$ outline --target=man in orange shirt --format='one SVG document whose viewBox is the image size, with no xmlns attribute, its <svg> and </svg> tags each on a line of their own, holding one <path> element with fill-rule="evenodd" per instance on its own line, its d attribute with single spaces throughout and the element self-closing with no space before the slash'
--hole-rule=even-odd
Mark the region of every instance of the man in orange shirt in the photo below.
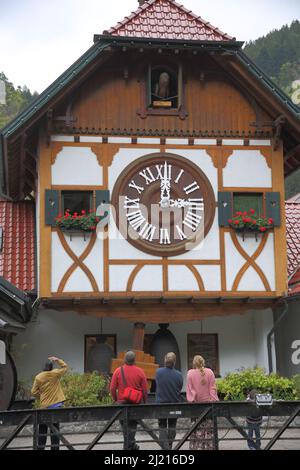
<svg viewBox="0 0 300 470">
<path fill-rule="evenodd" d="M 59 408 L 63 406 L 65 400 L 65 396 L 61 387 L 60 381 L 62 376 L 66 374 L 68 367 L 66 363 L 63 360 L 53 356 L 54 357 L 49 357 L 45 365 L 43 372 L 39 373 L 35 378 L 31 393 L 39 399 L 41 408 L 46 408 L 50 409 Z M 47 432 L 48 426 L 45 424 L 40 424 L 39 427 L 38 450 L 44 450 L 47 439 Z M 51 430 L 51 450 L 59 450 L 59 436 Z M 57 430 L 59 433 L 59 423 L 52 424 Z M 60 368 L 54 369 L 55 362 Z"/>
<path fill-rule="evenodd" d="M 126 404 L 123 393 L 126 387 L 131 387 L 142 392 L 143 401 L 147 402 L 147 381 L 146 376 L 143 370 L 135 365 L 135 353 L 132 351 L 128 351 L 125 356 L 124 363 L 122 367 L 125 380 L 123 379 L 121 367 L 117 368 L 113 374 L 110 386 L 110 392 L 114 401 L 120 404 Z M 122 427 L 124 438 L 124 450 L 138 450 L 139 446 L 136 444 L 135 437 L 137 425 L 137 421 L 133 420 L 128 421 L 129 432 L 127 446 L 126 443 L 126 435 L 122 420 L 119 421 Z"/>
</svg>

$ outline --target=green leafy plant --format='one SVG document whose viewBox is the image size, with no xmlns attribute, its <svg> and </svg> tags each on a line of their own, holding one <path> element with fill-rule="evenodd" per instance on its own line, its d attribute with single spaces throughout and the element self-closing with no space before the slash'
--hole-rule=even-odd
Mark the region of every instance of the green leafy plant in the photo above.
<svg viewBox="0 0 300 470">
<path fill-rule="evenodd" d="M 66 398 L 65 407 L 78 407 L 108 405 L 112 404 L 112 399 L 109 393 L 109 384 L 108 379 L 100 375 L 96 372 L 88 373 L 83 374 L 77 373 L 67 373 L 61 380 L 61 385 Z M 40 408 L 38 400 L 34 403 L 34 408 Z"/>
<path fill-rule="evenodd" d="M 95 372 L 86 374 L 72 373 L 67 374 L 62 380 L 61 384 L 66 397 L 65 406 L 70 407 L 92 406 L 112 404 L 112 400 L 109 394 L 108 383 L 107 379 Z"/>
<path fill-rule="evenodd" d="M 286 377 L 282 377 L 274 373 L 269 375 L 261 368 L 255 368 L 253 369 L 243 369 L 239 371 L 227 374 L 223 379 L 217 379 L 217 386 L 220 399 L 225 400 L 239 401 L 245 399 L 250 390 L 255 389 L 259 393 L 271 393 L 276 400 L 296 400 L 300 397 L 296 387 L 295 381 Z"/>
<path fill-rule="evenodd" d="M 66 230 L 73 230 L 92 231 L 96 230 L 97 225 L 100 220 L 100 216 L 97 216 L 95 212 L 91 211 L 87 214 L 85 210 L 82 210 L 80 214 L 76 212 L 72 214 L 67 208 L 64 215 L 60 214 L 55 220 L 55 224 L 56 226 Z"/>
<path fill-rule="evenodd" d="M 240 212 L 236 212 L 232 218 L 228 220 L 231 227 L 235 229 L 253 230 L 261 232 L 264 232 L 269 229 L 273 228 L 274 222 L 272 218 L 268 218 L 263 216 L 257 215 L 254 209 L 250 209 L 249 211 Z"/>
</svg>

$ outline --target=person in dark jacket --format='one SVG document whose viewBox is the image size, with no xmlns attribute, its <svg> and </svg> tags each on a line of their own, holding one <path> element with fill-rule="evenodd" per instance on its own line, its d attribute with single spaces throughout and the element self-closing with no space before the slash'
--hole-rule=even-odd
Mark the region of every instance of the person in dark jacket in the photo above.
<svg viewBox="0 0 300 470">
<path fill-rule="evenodd" d="M 181 372 L 175 369 L 176 357 L 175 353 L 171 352 L 165 356 L 164 361 L 165 367 L 158 369 L 156 375 L 156 403 L 177 403 L 181 401 L 181 392 L 183 384 L 183 378 Z M 167 419 L 159 419 L 159 439 L 161 446 L 164 450 L 169 450 L 171 449 L 176 436 L 176 430 L 177 418 L 171 418 Z"/>
<path fill-rule="evenodd" d="M 262 416 L 247 416 L 246 419 L 248 427 L 248 446 L 249 450 L 255 450 L 260 449 L 261 447 L 261 435 L 260 428 L 262 424 Z M 255 389 L 254 389 L 249 392 L 249 393 L 247 397 L 247 401 L 255 401 L 255 398 L 257 393 Z M 258 449 L 253 445 L 256 444 L 257 448 Z M 254 433 L 255 435 L 255 440 L 254 437 Z"/>
</svg>

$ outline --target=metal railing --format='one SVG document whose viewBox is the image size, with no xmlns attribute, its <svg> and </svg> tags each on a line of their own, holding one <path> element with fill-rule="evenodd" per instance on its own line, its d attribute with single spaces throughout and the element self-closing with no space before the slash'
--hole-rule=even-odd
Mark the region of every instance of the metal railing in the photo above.
<svg viewBox="0 0 300 470">
<path fill-rule="evenodd" d="M 115 450 L 128 449 L 134 440 L 133 435 L 137 426 L 135 438 L 140 450 L 159 450 L 163 449 L 184 450 L 194 449 L 193 444 L 197 430 L 202 429 L 202 448 L 223 449 L 247 449 L 248 443 L 255 449 L 300 449 L 300 426 L 294 421 L 300 412 L 300 401 L 277 401 L 271 406 L 256 407 L 255 403 L 243 402 L 219 402 L 195 404 L 186 403 L 170 404 L 120 405 L 92 407 L 10 411 L 0 412 L 0 450 L 23 450 L 27 449 L 38 450 L 44 448 L 48 430 L 51 435 L 51 442 L 46 448 L 70 450 L 115 449 Z M 254 439 L 249 439 L 245 416 L 263 416 L 264 420 L 261 429 L 261 443 Z M 160 420 L 172 420 L 176 420 L 176 437 L 173 429 L 169 435 Z"/>
</svg>

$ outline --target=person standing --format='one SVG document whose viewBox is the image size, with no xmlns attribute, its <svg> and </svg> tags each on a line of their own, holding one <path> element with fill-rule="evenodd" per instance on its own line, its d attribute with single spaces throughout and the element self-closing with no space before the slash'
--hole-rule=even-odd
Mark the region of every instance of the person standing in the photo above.
<svg viewBox="0 0 300 470">
<path fill-rule="evenodd" d="M 205 361 L 203 357 L 199 355 L 196 355 L 193 360 L 193 369 L 188 371 L 187 380 L 187 387 L 186 391 L 187 397 L 187 402 L 196 403 L 218 401 L 218 398 L 214 373 L 211 369 L 205 367 Z M 190 441 L 190 449 L 195 450 L 213 450 L 213 422 L 211 419 L 207 419 L 202 422 L 191 436 Z"/>
<path fill-rule="evenodd" d="M 142 401 L 146 404 L 148 392 L 146 375 L 143 370 L 135 365 L 135 353 L 132 351 L 128 351 L 125 355 L 123 366 L 116 369 L 113 374 L 110 386 L 110 392 L 113 400 L 119 404 L 124 404 L 128 403 L 124 396 L 124 392 L 127 387 L 131 387 L 142 392 Z M 123 420 L 119 420 L 123 431 L 124 441 L 124 450 L 139 450 L 139 447 L 136 442 L 135 438 L 138 421 L 134 420 L 128 420 L 128 442 L 126 442 L 126 430 L 124 426 Z"/>
<path fill-rule="evenodd" d="M 33 396 L 38 397 L 41 408 L 53 409 L 62 407 L 65 400 L 65 396 L 62 389 L 60 381 L 62 377 L 66 374 L 68 367 L 66 363 L 61 359 L 53 356 L 48 358 L 43 371 L 35 377 L 31 392 Z M 47 424 L 40 424 L 38 434 L 38 450 L 44 450 L 46 445 L 48 426 Z M 59 450 L 59 437 L 57 434 L 59 431 L 59 423 L 54 423 L 53 426 L 57 432 L 50 429 L 51 443 L 51 450 Z M 59 368 L 54 368 L 55 364 L 59 366 Z"/>
<path fill-rule="evenodd" d="M 176 359 L 175 353 L 171 352 L 165 355 L 164 362 L 165 367 L 158 369 L 156 373 L 156 403 L 177 403 L 181 401 L 181 392 L 183 384 L 183 378 L 181 372 L 175 369 Z M 176 432 L 177 418 L 159 419 L 159 439 L 161 446 L 164 450 L 171 450 L 176 436 Z"/>
<path fill-rule="evenodd" d="M 260 450 L 261 448 L 261 433 L 260 428 L 262 424 L 262 416 L 247 416 L 246 418 L 248 429 L 248 439 L 247 441 L 249 450 Z M 251 390 L 247 397 L 247 401 L 251 401 L 254 402 L 256 397 L 257 392 L 254 388 L 253 390 Z M 255 441 L 254 438 L 254 433 L 255 435 Z"/>
</svg>

